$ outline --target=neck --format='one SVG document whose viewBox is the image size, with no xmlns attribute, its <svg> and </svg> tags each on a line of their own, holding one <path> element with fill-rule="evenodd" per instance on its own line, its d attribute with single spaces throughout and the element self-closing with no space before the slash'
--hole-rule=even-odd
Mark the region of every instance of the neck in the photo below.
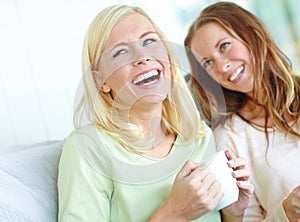
<svg viewBox="0 0 300 222">
<path fill-rule="evenodd" d="M 162 137 L 160 141 L 150 149 L 147 151 L 141 152 L 143 155 L 154 158 L 162 158 L 168 155 L 169 154 L 172 147 L 176 138 L 175 134 L 167 134 L 163 137 Z"/>
<path fill-rule="evenodd" d="M 247 120 L 256 125 L 261 126 L 265 126 L 266 118 L 267 118 L 266 113 L 266 112 L 263 106 L 260 106 L 256 104 L 252 101 L 249 101 L 242 109 L 240 112 L 240 115 Z M 293 120 L 292 116 L 287 113 L 289 112 L 285 112 L 283 115 L 285 121 L 288 122 L 292 121 Z M 275 126 L 274 122 L 272 118 L 268 117 L 267 122 L 267 127 L 273 127 Z"/>
<path fill-rule="evenodd" d="M 161 158 L 167 155 L 169 152 L 175 139 L 175 135 L 171 133 L 167 132 L 166 128 L 162 125 L 162 106 L 157 106 L 151 109 L 150 110 L 148 105 L 147 110 L 137 109 L 131 109 L 129 117 L 129 121 L 134 124 L 142 128 L 145 137 L 150 139 L 151 143 L 150 147 L 145 151 L 141 152 L 141 154 L 151 157 L 157 158 Z"/>
<path fill-rule="evenodd" d="M 266 112 L 264 108 L 264 107 L 258 105 L 254 102 L 250 100 L 250 101 L 247 102 L 241 110 L 240 113 L 241 116 L 250 122 L 256 124 L 254 125 L 263 126 L 265 125 L 266 117 Z M 269 119 L 268 121 L 268 126 L 272 126 L 273 123 L 269 123 Z"/>
<path fill-rule="evenodd" d="M 145 105 L 144 104 L 143 108 L 138 109 L 134 109 L 135 107 L 131 108 L 131 109 L 129 113 L 129 122 L 134 124 L 142 128 L 143 132 L 146 137 L 151 136 L 155 136 L 156 138 L 156 133 L 160 134 L 164 131 L 161 124 L 162 120 L 162 105 L 151 106 Z"/>
</svg>

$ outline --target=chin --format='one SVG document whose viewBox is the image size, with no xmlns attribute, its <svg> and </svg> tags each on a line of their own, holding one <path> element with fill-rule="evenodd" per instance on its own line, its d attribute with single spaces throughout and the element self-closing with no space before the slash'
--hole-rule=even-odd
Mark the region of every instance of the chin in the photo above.
<svg viewBox="0 0 300 222">
<path fill-rule="evenodd" d="M 166 98 L 166 96 L 158 95 L 148 95 L 150 96 L 146 96 L 140 99 L 140 102 L 146 105 L 147 104 L 158 104 L 163 102 Z"/>
</svg>

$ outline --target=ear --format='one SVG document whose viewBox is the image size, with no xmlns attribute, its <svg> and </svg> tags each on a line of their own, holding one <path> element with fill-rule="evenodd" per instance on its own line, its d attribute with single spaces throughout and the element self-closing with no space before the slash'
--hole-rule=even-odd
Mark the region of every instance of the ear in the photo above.
<svg viewBox="0 0 300 222">
<path fill-rule="evenodd" d="M 111 90 L 111 88 L 104 82 L 101 87 L 100 90 L 105 93 L 109 93 Z"/>
<path fill-rule="evenodd" d="M 97 89 L 103 91 L 101 92 L 107 93 L 111 91 L 111 88 L 104 82 L 102 80 L 98 72 L 98 71 L 93 70 L 92 72 L 93 78 L 95 82 Z"/>
</svg>

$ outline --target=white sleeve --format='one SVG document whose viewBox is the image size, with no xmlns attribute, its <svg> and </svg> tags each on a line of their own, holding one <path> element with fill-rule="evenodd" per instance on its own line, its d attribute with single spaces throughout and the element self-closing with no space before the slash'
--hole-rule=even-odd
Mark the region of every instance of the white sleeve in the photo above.
<svg viewBox="0 0 300 222">
<path fill-rule="evenodd" d="M 261 205 L 256 195 L 254 189 L 254 193 L 251 197 L 249 205 L 245 211 L 243 222 L 289 222 L 287 217 L 283 208 L 282 202 L 274 209 L 270 212 L 266 212 Z M 241 156 L 239 151 L 241 144 L 237 144 L 236 141 L 229 130 L 226 130 L 223 126 L 219 125 L 214 131 L 214 135 L 216 140 L 217 148 L 218 150 L 223 149 L 229 149 L 236 155 L 247 159 L 247 156 Z M 250 161 L 247 161 L 247 166 L 249 169 L 251 174 L 250 179 L 255 186 L 255 175 L 253 171 L 253 168 Z"/>
</svg>

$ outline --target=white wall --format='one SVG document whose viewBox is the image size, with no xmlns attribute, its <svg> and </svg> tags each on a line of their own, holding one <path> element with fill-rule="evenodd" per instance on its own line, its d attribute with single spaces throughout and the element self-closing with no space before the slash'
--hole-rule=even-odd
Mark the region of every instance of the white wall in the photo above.
<svg viewBox="0 0 300 222">
<path fill-rule="evenodd" d="M 204 0 L 167 0 L 161 1 L 111 0 L 107 1 L 99 0 L 0 0 L 0 152 L 8 149 L 12 146 L 35 143 L 47 140 L 57 140 L 66 138 L 73 128 L 72 120 L 73 112 L 73 101 L 76 90 L 81 77 L 81 55 L 83 40 L 89 25 L 98 12 L 108 5 L 121 3 L 141 6 L 165 32 L 171 41 L 182 44 L 189 24 L 200 11 L 203 6 L 212 1 Z"/>
<path fill-rule="evenodd" d="M 0 148 L 15 145 L 33 143 L 46 140 L 61 139 L 67 136 L 72 129 L 73 99 L 81 74 L 81 50 L 84 36 L 90 22 L 103 7 L 114 2 L 90 0 L 86 1 L 56 0 L 47 1 L 29 0 L 18 1 L 6 0 L 0 0 L 0 26 L 1 30 L 0 39 Z"/>
<path fill-rule="evenodd" d="M 73 100 L 81 75 L 81 50 L 85 33 L 90 23 L 99 11 L 108 5 L 120 3 L 134 3 L 134 1 L 73 0 L 0 0 L 0 26 L 1 30 L 0 39 L 0 152 L 7 147 L 23 144 L 29 144 L 47 140 L 54 140 L 66 138 L 72 129 Z M 157 19 L 165 23 L 166 16 L 171 18 L 172 10 L 162 15 L 156 10 Z M 152 11 L 159 8 L 164 9 L 166 7 L 158 7 L 152 1 Z M 172 40 L 179 36 L 172 33 Z M 174 28 L 175 33 L 181 33 Z"/>
</svg>

